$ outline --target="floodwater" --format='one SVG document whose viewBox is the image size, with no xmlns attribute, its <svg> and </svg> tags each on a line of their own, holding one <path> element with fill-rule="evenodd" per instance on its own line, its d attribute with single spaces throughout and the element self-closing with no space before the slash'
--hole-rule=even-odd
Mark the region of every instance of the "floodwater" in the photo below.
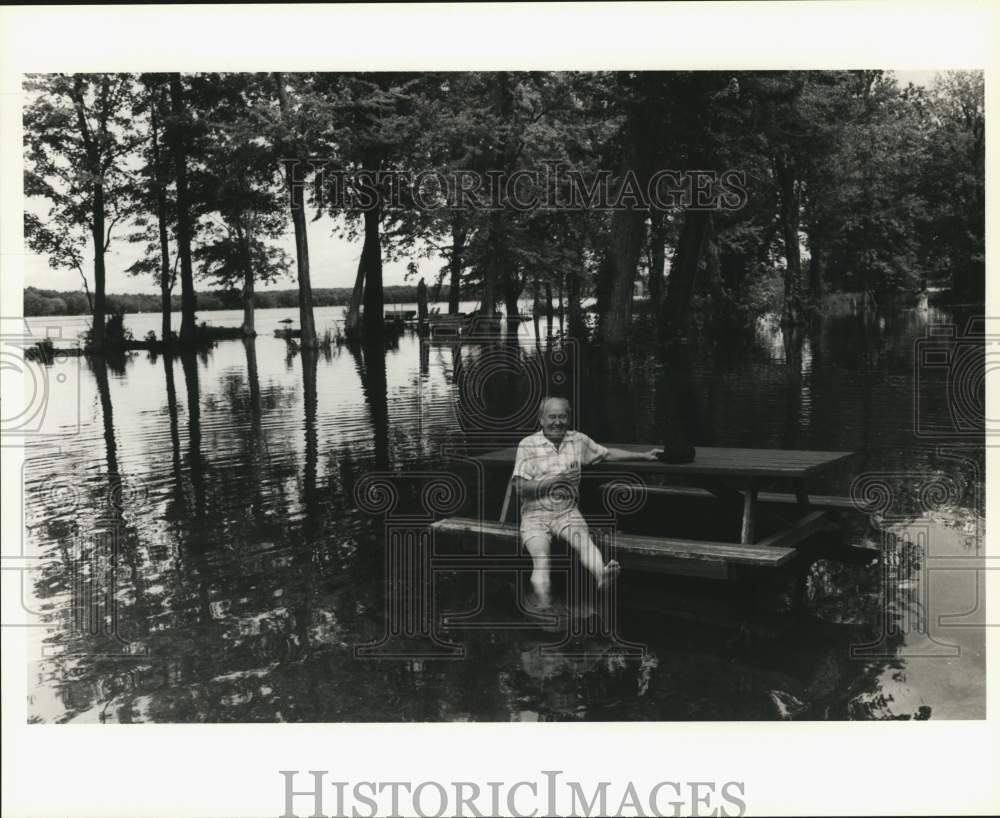
<svg viewBox="0 0 1000 818">
<path fill-rule="evenodd" d="M 697 445 L 858 451 L 856 459 L 810 488 L 858 498 L 865 510 L 845 514 L 818 536 L 804 567 L 791 577 L 773 572 L 736 583 L 624 573 L 612 600 L 599 610 L 556 579 L 569 615 L 554 621 L 520 610 L 526 576 L 517 566 L 484 572 L 423 535 L 432 519 L 457 513 L 498 517 L 505 477 L 477 469 L 471 455 L 511 444 L 531 430 L 537 398 L 549 390 L 573 397 L 578 428 L 603 442 L 659 442 L 661 367 L 643 353 L 610 365 L 592 346 L 560 341 L 559 325 L 523 323 L 511 337 L 484 346 L 428 343 L 409 333 L 382 349 L 336 347 L 314 356 L 292 351 L 271 332 L 296 310 L 258 311 L 256 342 L 224 341 L 202 354 L 173 358 L 136 353 L 118 361 L 60 357 L 48 370 L 44 431 L 26 451 L 24 502 L 27 555 L 42 557 L 23 589 L 39 626 L 30 630 L 28 716 L 38 722 L 169 722 L 985 718 L 985 668 L 982 599 L 983 530 L 982 339 L 964 337 L 971 312 L 931 308 L 888 316 L 832 315 L 792 338 L 767 317 L 741 335 L 702 326 L 692 338 L 689 367 L 666 386 L 685 390 Z M 709 501 L 687 500 L 634 507 L 621 526 L 672 534 L 736 526 Z M 85 327 L 82 318 L 30 318 L 32 331 L 72 338 Z M 158 328 L 158 315 L 128 316 L 135 338 Z M 343 315 L 340 307 L 316 310 L 320 332 Z M 958 324 L 958 339 L 928 336 L 929 327 Z M 239 313 L 205 313 L 212 324 L 239 324 Z"/>
</svg>

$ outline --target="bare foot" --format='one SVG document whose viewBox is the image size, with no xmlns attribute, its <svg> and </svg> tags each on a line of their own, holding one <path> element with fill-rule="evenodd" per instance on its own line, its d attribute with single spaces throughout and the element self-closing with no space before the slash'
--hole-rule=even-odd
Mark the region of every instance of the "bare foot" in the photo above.
<svg viewBox="0 0 1000 818">
<path fill-rule="evenodd" d="M 611 560 L 604 566 L 601 577 L 598 582 L 598 588 L 603 589 L 609 586 L 617 578 L 621 571 L 621 565 L 615 560 Z"/>
</svg>

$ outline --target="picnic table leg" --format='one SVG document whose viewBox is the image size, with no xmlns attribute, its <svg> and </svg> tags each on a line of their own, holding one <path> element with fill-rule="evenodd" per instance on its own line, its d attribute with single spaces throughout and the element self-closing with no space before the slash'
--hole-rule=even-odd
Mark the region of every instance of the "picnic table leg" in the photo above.
<svg viewBox="0 0 1000 818">
<path fill-rule="evenodd" d="M 754 528 L 756 515 L 757 501 L 757 485 L 751 480 L 747 487 L 744 499 L 744 505 L 740 544 L 752 544 L 754 540 Z"/>
</svg>

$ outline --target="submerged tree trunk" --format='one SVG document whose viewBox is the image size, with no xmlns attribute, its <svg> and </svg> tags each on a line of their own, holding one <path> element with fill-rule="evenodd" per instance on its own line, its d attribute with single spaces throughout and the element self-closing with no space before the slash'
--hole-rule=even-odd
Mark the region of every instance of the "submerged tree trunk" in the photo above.
<svg viewBox="0 0 1000 818">
<path fill-rule="evenodd" d="M 169 130 L 174 158 L 177 193 L 177 241 L 181 272 L 182 303 L 181 340 L 185 342 L 191 342 L 196 334 L 195 317 L 195 301 L 191 247 L 193 233 L 191 219 L 187 180 L 187 160 L 184 118 L 186 114 L 183 97 L 183 90 L 179 72 L 170 75 L 170 92 L 173 121 Z"/>
<path fill-rule="evenodd" d="M 318 347 L 314 318 L 305 206 L 303 185 L 295 182 L 293 165 L 286 165 L 286 180 L 291 192 L 291 214 L 295 238 L 301 336 L 301 346 L 311 348 Z M 275 79 L 282 118 L 286 123 L 289 115 L 289 105 L 282 72 L 275 72 Z"/>
<path fill-rule="evenodd" d="M 461 281 L 461 274 L 463 267 L 463 258 L 465 246 L 466 232 L 464 228 L 452 225 L 452 249 L 449 261 L 449 314 L 455 314 L 459 312 Z"/>
<path fill-rule="evenodd" d="M 666 296 L 660 314 L 660 331 L 661 337 L 679 336 L 683 335 L 699 266 L 709 226 L 709 212 L 689 209 L 685 215 L 668 282 Z"/>
</svg>

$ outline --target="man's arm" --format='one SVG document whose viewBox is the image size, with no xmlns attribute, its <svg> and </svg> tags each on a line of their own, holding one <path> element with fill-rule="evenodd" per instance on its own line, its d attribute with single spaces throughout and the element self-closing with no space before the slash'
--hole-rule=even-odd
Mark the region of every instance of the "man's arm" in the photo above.
<svg viewBox="0 0 1000 818">
<path fill-rule="evenodd" d="M 657 449 L 655 448 L 639 452 L 613 448 L 607 448 L 607 454 L 604 461 L 616 461 L 639 460 L 647 461 L 658 460 L 664 449 Z"/>
</svg>

